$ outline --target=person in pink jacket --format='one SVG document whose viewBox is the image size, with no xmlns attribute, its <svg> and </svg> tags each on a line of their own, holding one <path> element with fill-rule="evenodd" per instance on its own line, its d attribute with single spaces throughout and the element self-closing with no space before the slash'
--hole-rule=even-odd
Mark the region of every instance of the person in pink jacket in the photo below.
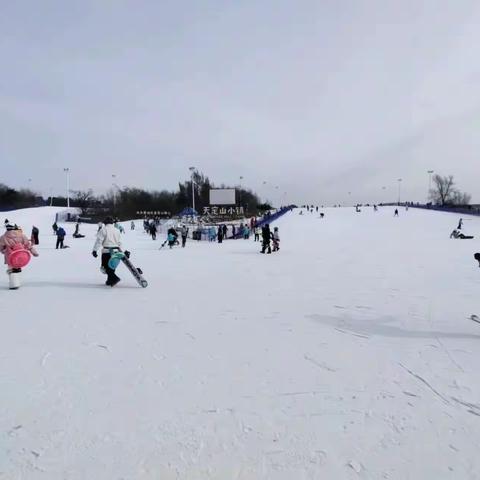
<svg viewBox="0 0 480 480">
<path fill-rule="evenodd" d="M 14 246 L 18 244 L 27 250 L 29 250 L 33 256 L 38 256 L 38 253 L 33 246 L 30 241 L 23 233 L 20 228 L 16 225 L 11 225 L 9 224 L 6 226 L 7 232 L 0 237 L 0 253 L 4 253 L 5 261 L 4 263 L 8 265 L 8 258 L 14 247 Z"/>
</svg>

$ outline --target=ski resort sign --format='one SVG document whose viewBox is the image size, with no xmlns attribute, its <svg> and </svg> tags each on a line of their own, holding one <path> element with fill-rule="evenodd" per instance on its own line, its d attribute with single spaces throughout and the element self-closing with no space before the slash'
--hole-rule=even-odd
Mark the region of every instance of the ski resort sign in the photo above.
<svg viewBox="0 0 480 480">
<path fill-rule="evenodd" d="M 245 214 L 243 206 L 236 207 L 208 206 L 203 208 L 203 215 L 220 216 L 224 216 L 228 215 L 233 216 L 237 215 L 241 215 Z"/>
</svg>

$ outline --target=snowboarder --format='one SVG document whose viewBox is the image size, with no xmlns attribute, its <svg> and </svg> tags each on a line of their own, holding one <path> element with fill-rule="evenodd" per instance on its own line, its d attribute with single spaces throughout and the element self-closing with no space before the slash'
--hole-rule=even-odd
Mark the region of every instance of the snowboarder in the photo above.
<svg viewBox="0 0 480 480">
<path fill-rule="evenodd" d="M 189 229 L 185 226 L 187 225 L 182 225 L 181 229 L 182 247 L 183 248 L 185 247 L 188 235 L 188 233 Z"/>
<path fill-rule="evenodd" d="M 56 220 L 52 226 L 53 234 L 55 235 L 57 234 L 58 226 L 56 222 Z"/>
<path fill-rule="evenodd" d="M 262 248 L 261 253 L 263 254 L 267 251 L 268 254 L 272 253 L 271 252 L 271 247 L 270 243 L 271 239 L 271 233 L 269 224 L 265 224 L 262 228 Z"/>
<path fill-rule="evenodd" d="M 64 239 L 66 235 L 66 234 L 65 230 L 61 227 L 57 227 L 56 236 L 57 234 L 56 249 L 61 248 L 61 249 L 65 248 L 64 243 Z"/>
<path fill-rule="evenodd" d="M 31 241 L 33 245 L 38 245 L 39 243 L 39 229 L 35 226 L 33 226 L 31 236 Z"/>
<path fill-rule="evenodd" d="M 92 254 L 94 258 L 98 258 L 98 251 L 101 247 L 101 264 L 102 270 L 107 274 L 107 280 L 105 284 L 112 287 L 118 283 L 120 279 L 116 274 L 114 269 L 109 266 L 109 262 L 113 254 L 120 251 L 121 243 L 121 235 L 118 229 L 114 225 L 112 217 L 108 217 L 104 220 L 102 228 L 98 231 L 95 243 L 93 247 Z"/>
<path fill-rule="evenodd" d="M 464 219 L 460 218 L 457 228 L 459 230 L 461 230 L 463 225 L 463 220 Z"/>
<path fill-rule="evenodd" d="M 5 262 L 7 266 L 7 273 L 9 276 L 9 289 L 18 289 L 20 285 L 20 280 L 19 275 L 28 262 L 30 258 L 30 254 L 37 257 L 38 253 L 28 239 L 17 225 L 6 224 L 5 227 L 7 231 L 0 237 L 0 253 L 4 254 Z"/>
<path fill-rule="evenodd" d="M 475 237 L 473 236 L 464 235 L 461 231 L 454 229 L 450 235 L 450 238 L 461 239 L 472 239 Z"/>
<path fill-rule="evenodd" d="M 279 251 L 280 247 L 279 249 L 280 240 L 279 231 L 278 227 L 275 227 L 274 230 L 272 237 L 273 241 L 273 250 L 274 252 Z"/>
<path fill-rule="evenodd" d="M 250 235 L 250 230 L 247 224 L 246 226 L 245 224 L 244 229 L 244 239 L 248 240 Z"/>
</svg>

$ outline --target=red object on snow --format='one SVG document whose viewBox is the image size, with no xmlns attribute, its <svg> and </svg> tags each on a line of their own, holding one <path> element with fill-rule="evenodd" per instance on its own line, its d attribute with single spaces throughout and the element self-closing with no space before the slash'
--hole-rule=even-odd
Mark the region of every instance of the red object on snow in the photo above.
<svg viewBox="0 0 480 480">
<path fill-rule="evenodd" d="M 27 250 L 20 244 L 15 244 L 11 249 L 9 256 L 8 254 L 7 263 L 11 268 L 22 268 L 26 266 L 30 261 L 31 257 L 31 253 Z"/>
</svg>

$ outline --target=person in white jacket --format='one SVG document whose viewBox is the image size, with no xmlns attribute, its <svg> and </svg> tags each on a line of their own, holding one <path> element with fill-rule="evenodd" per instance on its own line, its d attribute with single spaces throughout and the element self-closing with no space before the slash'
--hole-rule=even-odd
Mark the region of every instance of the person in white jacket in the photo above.
<svg viewBox="0 0 480 480">
<path fill-rule="evenodd" d="M 109 267 L 109 263 L 112 253 L 120 250 L 121 244 L 121 235 L 119 230 L 114 225 L 113 219 L 111 217 L 107 217 L 104 221 L 102 226 L 98 231 L 95 243 L 93 248 L 92 255 L 97 258 L 99 249 L 101 248 L 101 265 L 107 275 L 106 285 L 113 286 L 117 284 L 121 279 L 116 274 L 114 270 Z"/>
</svg>

